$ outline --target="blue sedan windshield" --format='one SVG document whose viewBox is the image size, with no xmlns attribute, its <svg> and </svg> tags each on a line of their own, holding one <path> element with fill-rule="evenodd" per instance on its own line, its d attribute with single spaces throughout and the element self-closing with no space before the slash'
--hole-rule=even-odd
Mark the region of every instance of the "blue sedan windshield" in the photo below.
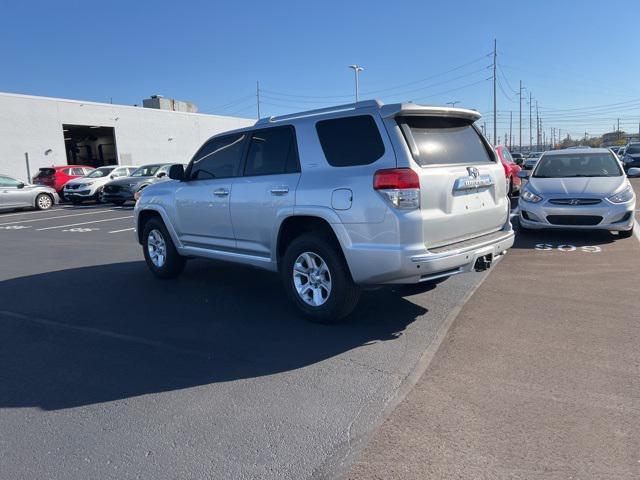
<svg viewBox="0 0 640 480">
<path fill-rule="evenodd" d="M 563 154 L 546 154 L 539 160 L 533 173 L 533 177 L 542 178 L 590 177 L 609 177 L 622 175 L 621 169 L 617 160 L 610 153 L 586 153 L 573 155 Z"/>
</svg>

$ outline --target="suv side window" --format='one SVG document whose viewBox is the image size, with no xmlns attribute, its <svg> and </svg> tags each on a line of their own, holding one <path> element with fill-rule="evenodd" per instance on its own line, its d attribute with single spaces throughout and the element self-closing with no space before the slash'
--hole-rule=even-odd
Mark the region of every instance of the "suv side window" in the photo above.
<svg viewBox="0 0 640 480">
<path fill-rule="evenodd" d="M 194 180 L 235 177 L 238 173 L 238 169 L 240 164 L 244 142 L 246 136 L 245 132 L 216 138 L 210 140 L 197 152 L 192 161 L 190 167 L 189 179 Z"/>
<path fill-rule="evenodd" d="M 71 171 L 66 174 L 70 175 L 75 175 L 84 176 L 85 174 L 83 168 L 81 168 L 75 167 L 77 168 L 68 169 Z"/>
<path fill-rule="evenodd" d="M 316 123 L 316 129 L 325 157 L 330 165 L 336 167 L 343 167 L 361 165 L 367 165 L 373 163 L 384 155 L 385 149 L 380 133 L 374 119 L 371 115 L 360 115 L 320 121 Z"/>
<path fill-rule="evenodd" d="M 299 171 L 299 164 L 293 127 L 285 126 L 254 131 L 251 137 L 244 172 L 245 176 L 271 175 L 275 174 L 292 173 Z"/>
</svg>

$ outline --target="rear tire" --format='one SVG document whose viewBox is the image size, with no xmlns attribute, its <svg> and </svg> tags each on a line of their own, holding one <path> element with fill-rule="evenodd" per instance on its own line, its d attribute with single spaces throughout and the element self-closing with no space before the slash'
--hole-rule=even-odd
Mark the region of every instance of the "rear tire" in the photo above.
<svg viewBox="0 0 640 480">
<path fill-rule="evenodd" d="M 618 232 L 618 236 L 621 238 L 629 238 L 634 235 L 634 230 L 633 226 L 630 230 L 624 231 L 620 231 Z"/>
<path fill-rule="evenodd" d="M 287 295 L 309 321 L 326 324 L 338 323 L 351 313 L 358 302 L 360 295 L 360 288 L 354 283 L 348 268 L 336 242 L 331 239 L 315 234 L 303 234 L 293 240 L 286 250 L 281 263 L 281 275 Z"/>
<path fill-rule="evenodd" d="M 51 196 L 47 194 L 43 193 L 42 193 L 38 195 L 37 196 L 35 200 L 35 207 L 39 210 L 48 210 L 52 208 L 53 204 L 53 200 Z"/>
<path fill-rule="evenodd" d="M 161 220 L 155 218 L 151 218 L 143 225 L 143 253 L 148 267 L 155 276 L 162 279 L 175 278 L 183 271 L 186 263 L 186 259 L 179 255 L 171 238 L 164 224 Z"/>
</svg>

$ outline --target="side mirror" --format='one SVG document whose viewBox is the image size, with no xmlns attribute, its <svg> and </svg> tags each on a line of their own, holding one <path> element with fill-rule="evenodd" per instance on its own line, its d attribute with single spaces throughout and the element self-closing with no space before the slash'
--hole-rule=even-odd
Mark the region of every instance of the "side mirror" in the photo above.
<svg viewBox="0 0 640 480">
<path fill-rule="evenodd" d="M 528 179 L 530 175 L 530 172 L 527 170 L 522 170 L 518 172 L 517 176 L 522 179 Z"/>
<path fill-rule="evenodd" d="M 21 182 L 17 184 L 17 188 L 20 189 L 24 188 L 25 187 L 25 183 Z"/>
<path fill-rule="evenodd" d="M 179 164 L 175 164 L 170 167 L 168 175 L 170 179 L 182 181 L 184 178 L 184 169 L 183 165 Z"/>
<path fill-rule="evenodd" d="M 166 172 L 160 172 L 157 174 L 157 178 L 161 178 L 166 176 L 167 175 Z"/>
<path fill-rule="evenodd" d="M 630 168 L 627 173 L 627 176 L 631 178 L 633 178 L 640 177 L 640 168 L 634 167 L 635 168 Z"/>
<path fill-rule="evenodd" d="M 524 162 L 525 161 L 521 158 L 518 158 L 514 159 L 514 160 L 517 165 L 522 165 Z"/>
</svg>

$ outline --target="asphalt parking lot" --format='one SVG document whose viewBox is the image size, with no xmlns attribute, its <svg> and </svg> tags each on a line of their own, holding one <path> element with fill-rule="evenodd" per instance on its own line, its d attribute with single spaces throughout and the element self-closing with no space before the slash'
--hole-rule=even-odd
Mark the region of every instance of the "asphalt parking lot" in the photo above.
<svg viewBox="0 0 640 480">
<path fill-rule="evenodd" d="M 607 232 L 541 232 L 518 236 L 511 252 L 501 261 L 461 310 L 436 355 L 414 388 L 377 431 L 347 476 L 351 480 L 448 478 L 537 479 L 636 479 L 640 477 L 640 415 L 638 409 L 640 386 L 638 380 L 640 299 L 636 293 L 640 277 L 640 236 L 621 240 Z M 632 180 L 637 193 L 640 189 L 640 179 Z"/>
<path fill-rule="evenodd" d="M 333 326 L 314 325 L 301 320 L 285 298 L 277 276 L 254 269 L 196 260 L 190 262 L 182 278 L 161 282 L 149 274 L 133 236 L 131 207 L 62 206 L 47 212 L 0 213 L 2 304 L 0 308 L 0 423 L 0 471 L 5 478 L 85 479 L 90 478 L 331 478 L 345 473 L 360 457 L 367 442 L 424 371 L 457 314 L 487 274 L 463 274 L 428 288 L 398 291 L 386 289 L 367 292 L 349 323 Z M 519 239 L 511 256 L 550 255 L 545 261 L 553 265 L 552 256 L 597 256 L 617 243 L 612 235 L 576 236 L 537 234 Z M 505 282 L 512 283 L 525 280 L 527 269 L 520 260 Z M 635 237 L 615 246 L 624 254 L 637 255 L 637 242 Z M 491 272 L 501 272 L 502 261 Z M 505 311 L 512 307 L 502 298 Z"/>
<path fill-rule="evenodd" d="M 2 304 L 0 311 L 0 432 L 0 470 L 5 478 L 292 478 L 326 478 L 344 470 L 419 364 L 422 354 L 483 275 L 459 275 L 433 288 L 401 295 L 385 289 L 366 293 L 351 322 L 330 327 L 306 323 L 284 297 L 279 278 L 267 272 L 206 261 L 191 261 L 181 278 L 162 282 L 150 276 L 133 236 L 131 207 L 63 206 L 47 212 L 0 213 Z"/>
</svg>

